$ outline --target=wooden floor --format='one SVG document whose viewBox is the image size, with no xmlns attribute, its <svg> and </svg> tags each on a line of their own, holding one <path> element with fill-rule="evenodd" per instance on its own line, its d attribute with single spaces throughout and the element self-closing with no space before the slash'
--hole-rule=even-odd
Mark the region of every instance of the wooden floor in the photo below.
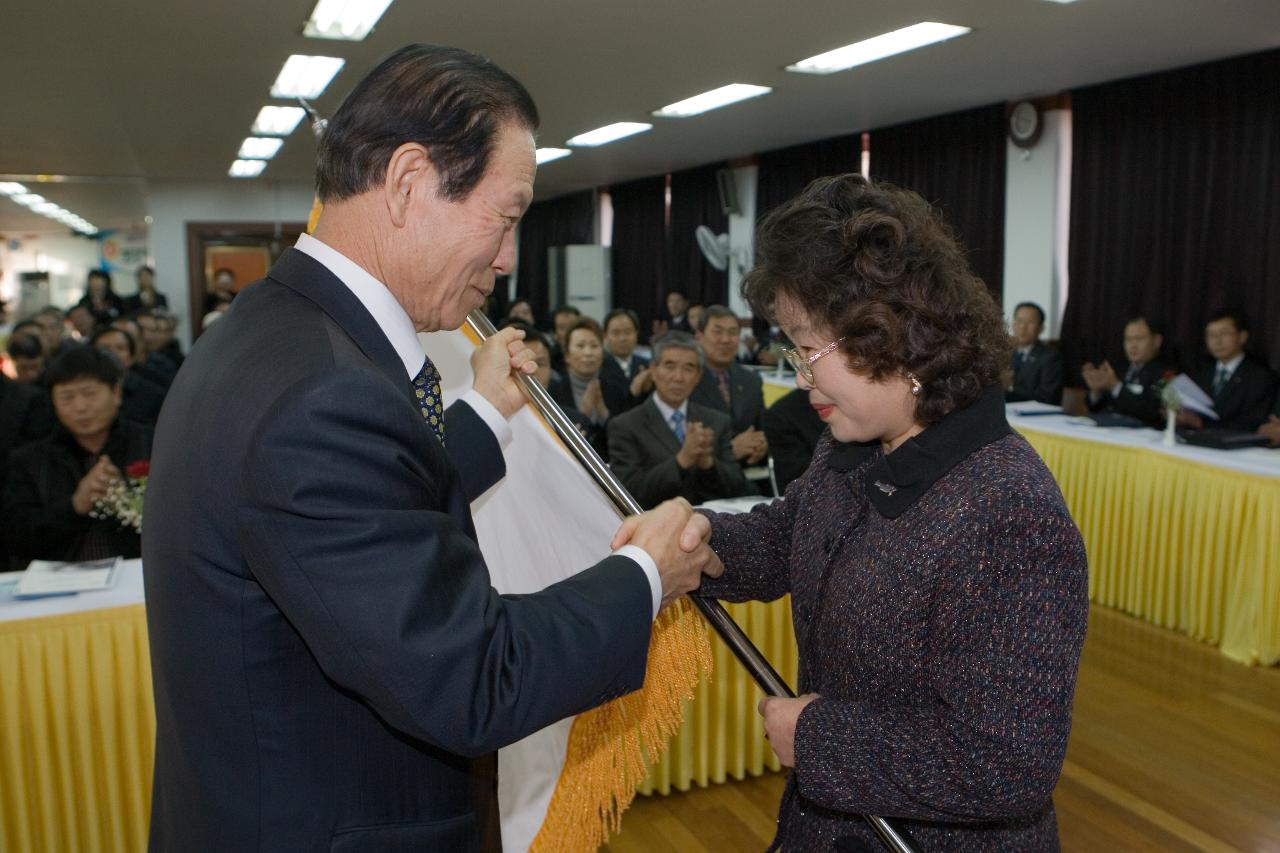
<svg viewBox="0 0 1280 853">
<path fill-rule="evenodd" d="M 1210 647 L 1105 608 L 1093 608 L 1081 666 L 1068 756 L 1055 795 L 1063 851 L 1280 851 L 1280 668 L 1259 669 L 1235 664 Z M 781 773 L 762 777 L 663 797 L 640 797 L 624 817 L 622 831 L 604 849 L 613 853 L 761 851 L 772 837 L 776 808 L 784 784 Z"/>
</svg>

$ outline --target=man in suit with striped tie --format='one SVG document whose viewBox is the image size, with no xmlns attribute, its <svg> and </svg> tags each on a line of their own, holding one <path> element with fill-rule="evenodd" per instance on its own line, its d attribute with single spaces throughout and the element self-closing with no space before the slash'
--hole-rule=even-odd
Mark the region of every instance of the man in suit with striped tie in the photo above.
<svg viewBox="0 0 1280 853">
<path fill-rule="evenodd" d="M 159 423 L 147 498 L 145 576 L 157 726 L 150 849 L 158 851 L 479 851 L 499 848 L 495 750 L 529 733 L 642 686 L 652 621 L 662 603 L 696 587 L 702 568 L 719 571 L 705 541 L 709 526 L 678 501 L 643 516 L 634 545 L 533 596 L 500 596 L 492 589 L 467 504 L 502 477 L 505 422 L 524 402 L 510 372 L 535 369 L 518 331 L 504 330 L 477 351 L 474 389 L 445 409 L 438 374 L 419 343 L 418 332 L 457 328 L 515 263 L 514 228 L 533 196 L 535 106 L 520 82 L 481 57 L 453 48 L 411 44 L 383 61 L 349 95 L 327 125 L 319 146 L 316 188 L 324 207 L 313 236 L 304 236 L 199 340 L 175 379 Z"/>
<path fill-rule="evenodd" d="M 1265 365 L 1251 358 L 1245 351 L 1249 336 L 1247 322 L 1241 313 L 1226 311 L 1213 316 L 1205 326 L 1205 345 L 1213 360 L 1202 365 L 1190 375 L 1194 382 L 1211 396 L 1218 419 L 1203 418 L 1190 410 L 1181 410 L 1177 417 L 1178 425 L 1190 429 L 1213 428 L 1253 432 L 1267 421 L 1276 396 L 1277 378 Z"/>
</svg>

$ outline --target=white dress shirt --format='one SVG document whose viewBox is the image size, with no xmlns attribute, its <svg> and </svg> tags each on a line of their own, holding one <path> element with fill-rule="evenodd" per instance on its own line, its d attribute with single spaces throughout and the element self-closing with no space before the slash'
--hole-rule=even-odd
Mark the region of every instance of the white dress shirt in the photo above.
<svg viewBox="0 0 1280 853">
<path fill-rule="evenodd" d="M 425 354 L 411 319 L 385 285 L 340 252 L 307 234 L 301 234 L 294 247 L 321 263 L 343 283 L 369 312 L 400 358 L 410 382 L 414 380 L 425 362 Z M 511 443 L 513 436 L 511 427 L 499 411 L 473 387 L 459 397 L 459 401 L 467 403 L 489 427 L 502 449 Z M 661 607 L 662 589 L 660 576 L 653 557 L 636 545 L 624 545 L 613 554 L 628 557 L 637 563 L 645 573 L 651 589 L 654 617 Z"/>
</svg>

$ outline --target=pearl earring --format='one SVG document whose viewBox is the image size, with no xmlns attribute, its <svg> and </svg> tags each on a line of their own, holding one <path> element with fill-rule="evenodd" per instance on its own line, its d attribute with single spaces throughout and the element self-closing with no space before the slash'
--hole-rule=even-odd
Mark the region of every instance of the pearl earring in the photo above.
<svg viewBox="0 0 1280 853">
<path fill-rule="evenodd" d="M 907 376 L 911 382 L 911 392 L 913 396 L 919 396 L 922 390 L 922 385 L 916 376 L 912 372 L 907 372 Z"/>
</svg>

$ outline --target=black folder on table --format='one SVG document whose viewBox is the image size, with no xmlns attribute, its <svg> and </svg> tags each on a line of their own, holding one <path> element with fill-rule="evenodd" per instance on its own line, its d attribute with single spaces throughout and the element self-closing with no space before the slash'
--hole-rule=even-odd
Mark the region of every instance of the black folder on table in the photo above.
<svg viewBox="0 0 1280 853">
<path fill-rule="evenodd" d="M 1207 428 L 1209 429 L 1179 431 L 1179 436 L 1187 443 L 1192 445 L 1225 450 L 1233 450 L 1251 447 L 1265 447 L 1269 445 L 1268 437 L 1256 433 L 1237 430 Z"/>
</svg>

